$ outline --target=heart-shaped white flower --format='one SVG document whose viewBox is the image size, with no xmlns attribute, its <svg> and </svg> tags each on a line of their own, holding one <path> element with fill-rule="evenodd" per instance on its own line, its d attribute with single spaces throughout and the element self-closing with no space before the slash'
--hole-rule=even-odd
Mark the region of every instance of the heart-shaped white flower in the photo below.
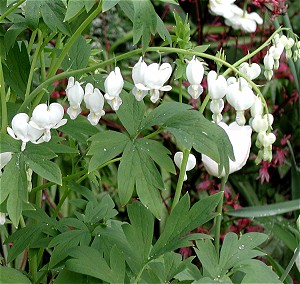
<svg viewBox="0 0 300 284">
<path fill-rule="evenodd" d="M 194 155 L 193 154 L 189 154 L 189 155 L 185 171 L 184 180 L 187 180 L 187 177 L 186 172 L 192 170 L 196 165 L 196 159 Z M 176 152 L 174 156 L 174 161 L 177 167 L 180 169 L 181 167 L 183 156 L 183 152 Z"/>
</svg>

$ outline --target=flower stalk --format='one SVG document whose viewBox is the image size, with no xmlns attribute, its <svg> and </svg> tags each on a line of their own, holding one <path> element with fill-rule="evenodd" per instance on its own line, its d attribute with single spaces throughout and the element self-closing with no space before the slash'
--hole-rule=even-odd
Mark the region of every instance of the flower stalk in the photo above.
<svg viewBox="0 0 300 284">
<path fill-rule="evenodd" d="M 221 180 L 221 184 L 220 191 L 222 194 L 221 199 L 217 207 L 217 211 L 218 215 L 215 218 L 215 237 L 214 242 L 217 255 L 219 258 L 220 244 L 220 235 L 222 218 L 223 218 L 222 213 L 224 196 L 225 186 L 227 179 L 227 177 L 222 177 Z"/>
</svg>

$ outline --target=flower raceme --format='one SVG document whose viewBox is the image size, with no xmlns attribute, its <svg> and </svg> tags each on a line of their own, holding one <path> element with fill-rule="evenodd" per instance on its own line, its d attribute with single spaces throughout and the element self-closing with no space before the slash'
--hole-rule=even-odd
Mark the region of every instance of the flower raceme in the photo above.
<svg viewBox="0 0 300 284">
<path fill-rule="evenodd" d="M 202 81 L 204 73 L 204 68 L 202 63 L 194 56 L 193 56 L 192 60 L 189 62 L 186 68 L 186 76 L 190 84 L 188 88 L 188 92 L 192 97 L 193 99 L 197 99 L 202 93 L 204 88 L 200 85 Z"/>
<path fill-rule="evenodd" d="M 110 72 L 106 79 L 105 80 L 104 84 L 105 90 L 105 94 L 104 96 L 108 103 L 112 108 L 115 111 L 117 111 L 122 103 L 122 99 L 120 98 L 120 94 L 124 85 L 124 81 L 120 71 L 120 67 L 116 67 L 114 71 Z"/>
<path fill-rule="evenodd" d="M 235 121 L 229 125 L 225 124 L 224 122 L 220 122 L 218 125 L 224 129 L 227 134 L 232 145 L 233 150 L 235 158 L 235 161 L 229 160 L 229 164 L 230 168 L 229 170 L 229 174 L 233 173 L 241 169 L 245 165 L 250 153 L 251 143 L 251 138 L 252 130 L 250 126 L 239 126 Z M 225 177 L 225 172 L 224 169 L 220 176 L 218 174 L 218 164 L 213 160 L 206 155 L 202 154 L 202 159 L 204 166 L 208 172 L 210 174 L 217 177 Z"/>
<path fill-rule="evenodd" d="M 186 172 L 192 170 L 196 165 L 196 159 L 194 155 L 193 154 L 189 154 L 187 163 L 185 171 L 184 180 L 184 181 L 187 180 L 187 176 Z M 177 167 L 180 169 L 181 167 L 183 156 L 183 152 L 176 152 L 174 156 L 174 161 Z"/>
</svg>

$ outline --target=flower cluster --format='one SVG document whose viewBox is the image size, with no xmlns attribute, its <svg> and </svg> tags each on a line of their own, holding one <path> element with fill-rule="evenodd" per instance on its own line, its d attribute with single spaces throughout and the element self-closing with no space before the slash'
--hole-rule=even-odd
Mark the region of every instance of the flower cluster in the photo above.
<svg viewBox="0 0 300 284">
<path fill-rule="evenodd" d="M 19 113 L 14 116 L 11 123 L 11 128 L 7 126 L 7 131 L 10 136 L 17 140 L 22 140 L 21 152 L 25 150 L 26 145 L 29 141 L 35 144 L 37 144 L 50 141 L 51 137 L 51 129 L 56 129 L 63 125 L 67 123 L 67 119 L 63 119 L 64 111 L 63 107 L 57 103 L 53 103 L 48 106 L 47 104 L 40 104 L 35 107 L 32 113 L 31 119 L 26 113 Z"/>
<path fill-rule="evenodd" d="M 297 47 L 294 53 L 294 56 L 292 53 L 292 47 L 293 47 L 295 43 L 294 39 L 290 37 L 288 38 L 284 35 L 278 36 L 280 35 L 276 34 L 273 39 L 273 44 L 268 51 L 264 58 L 264 63 L 265 69 L 264 74 L 267 80 L 271 80 L 273 76 L 273 69 L 277 70 L 279 67 L 279 61 L 282 54 L 285 49 L 286 57 L 289 58 L 294 57 L 295 62 L 299 57 L 300 59 L 300 43 L 298 42 L 297 41 L 296 47 Z"/>
<path fill-rule="evenodd" d="M 237 0 L 210 0 L 208 6 L 211 14 L 221 16 L 225 18 L 225 24 L 232 27 L 232 28 L 237 30 L 240 29 L 246 32 L 255 32 L 258 24 L 262 24 L 263 22 L 262 18 L 258 14 L 254 12 L 250 13 L 247 12 L 245 6 L 245 11 L 233 3 Z"/>
<path fill-rule="evenodd" d="M 256 146 L 260 149 L 257 156 L 256 163 L 260 163 L 262 160 L 271 162 L 272 158 L 272 144 L 275 142 L 276 138 L 275 134 L 270 132 L 271 127 L 274 119 L 272 114 L 263 114 L 263 105 L 259 97 L 255 97 L 255 101 L 250 110 L 252 118 L 250 119 L 250 123 L 254 131 L 258 133 L 256 142 Z"/>
<path fill-rule="evenodd" d="M 107 103 L 111 106 L 113 110 L 117 111 L 122 103 L 122 99 L 120 98 L 120 94 L 124 85 L 124 81 L 120 71 L 119 67 L 116 67 L 114 71 L 110 72 L 106 79 L 104 83 L 105 93 L 104 97 L 99 89 L 94 87 L 91 83 L 87 83 L 84 90 L 78 81 L 75 81 L 74 77 L 69 77 L 68 84 L 66 90 L 66 94 L 70 105 L 67 111 L 71 119 L 75 119 L 82 112 L 81 105 L 82 101 L 85 101 L 86 108 L 90 110 L 88 117 L 89 122 L 93 125 L 97 125 L 100 119 L 105 113 L 103 109 L 104 105 L 104 98 L 106 99 Z"/>
</svg>

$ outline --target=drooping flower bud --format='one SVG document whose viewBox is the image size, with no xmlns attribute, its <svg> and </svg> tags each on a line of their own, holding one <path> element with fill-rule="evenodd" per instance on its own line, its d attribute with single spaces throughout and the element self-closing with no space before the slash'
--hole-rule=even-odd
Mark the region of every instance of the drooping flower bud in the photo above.
<svg viewBox="0 0 300 284">
<path fill-rule="evenodd" d="M 124 85 L 124 81 L 120 71 L 120 67 L 116 67 L 114 71 L 111 72 L 105 80 L 104 84 L 105 90 L 105 94 L 104 96 L 108 103 L 112 108 L 115 111 L 117 111 L 122 103 L 122 99 L 120 98 L 120 94 Z"/>
<path fill-rule="evenodd" d="M 84 93 L 83 89 L 78 81 L 75 82 L 75 81 L 74 77 L 70 77 L 68 81 L 68 84 L 66 90 L 66 95 L 67 95 L 70 106 L 67 110 L 67 112 L 71 119 L 75 119 L 80 113 L 81 112 L 81 108 L 80 106 L 83 99 Z"/>
</svg>

